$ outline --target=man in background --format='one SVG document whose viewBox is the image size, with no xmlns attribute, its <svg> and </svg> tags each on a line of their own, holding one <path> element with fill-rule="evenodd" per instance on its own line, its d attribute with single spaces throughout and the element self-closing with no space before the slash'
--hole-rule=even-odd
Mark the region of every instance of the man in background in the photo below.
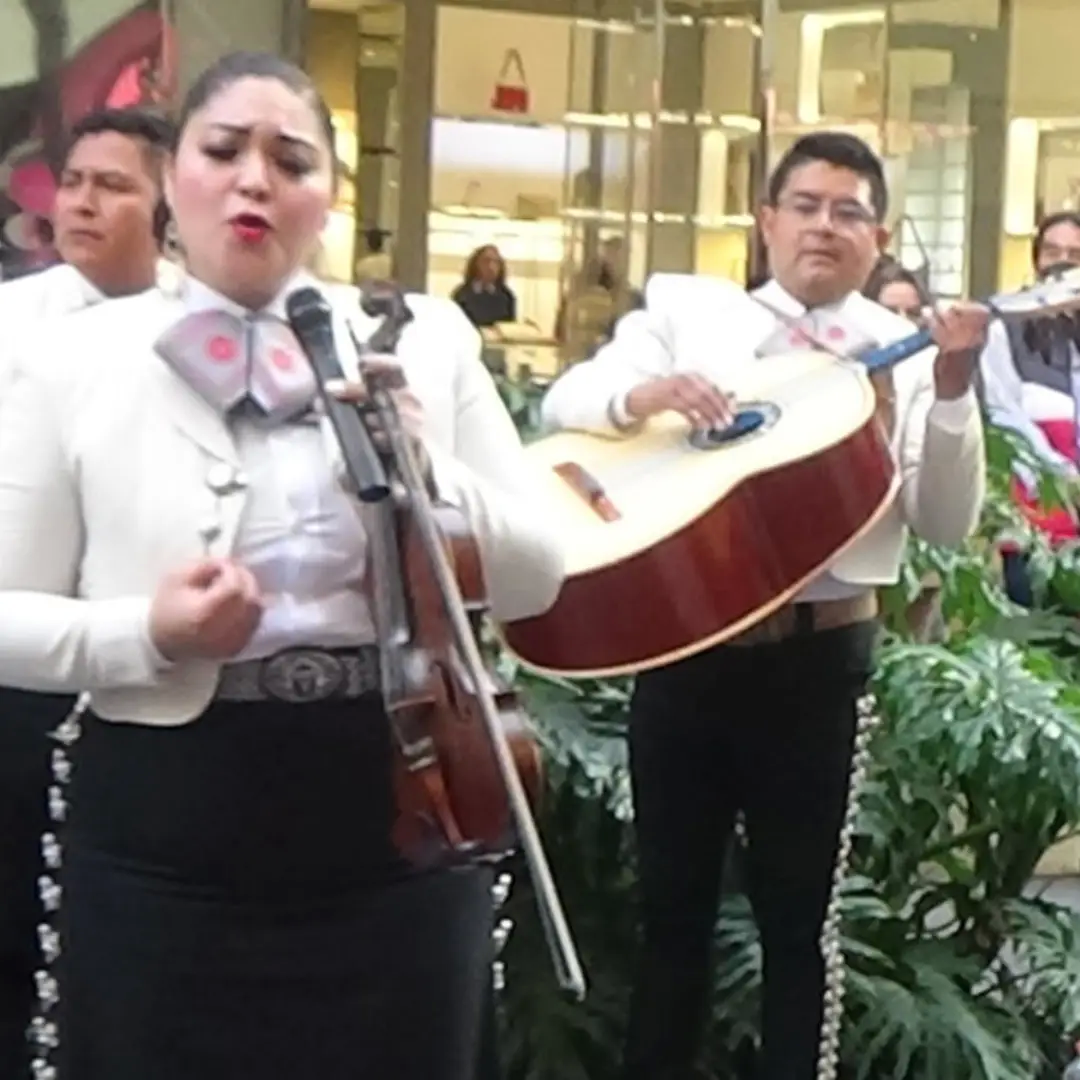
<svg viewBox="0 0 1080 1080">
<path fill-rule="evenodd" d="M 52 222 L 61 264 L 0 286 L 0 396 L 6 391 L 13 355 L 49 321 L 101 301 L 142 291 L 155 285 L 167 215 L 162 197 L 161 167 L 173 141 L 171 124 L 152 113 L 134 109 L 101 111 L 86 116 L 72 127 Z M 0 688 L 0 1078 L 28 1076 L 29 1061 L 25 1034 L 35 1002 L 33 973 L 41 964 L 36 928 L 43 918 L 36 880 L 42 874 L 41 835 L 50 829 L 45 800 L 49 783 L 50 733 L 73 705 L 72 698 Z"/>
<path fill-rule="evenodd" d="M 997 321 L 991 325 L 980 366 L 983 394 L 990 421 L 1023 437 L 1043 465 L 1066 480 L 1074 493 L 1080 490 L 1080 439 L 1076 419 L 1080 385 L 1077 375 L 1080 364 L 1080 323 L 1070 314 L 1007 324 Z M 1032 262 L 1040 281 L 1080 266 L 1080 214 L 1065 210 L 1042 219 L 1032 243 Z M 1029 521 L 1055 545 L 1078 538 L 1076 507 L 1040 507 L 1038 497 L 1038 479 L 1031 467 L 1016 465 L 1013 493 Z M 1031 607 L 1033 597 L 1026 556 L 1020 545 L 1010 542 L 1001 546 L 1006 590 L 1014 602 Z"/>
<path fill-rule="evenodd" d="M 633 991 L 623 1080 L 693 1080 L 713 991 L 712 950 L 723 863 L 737 814 L 745 820 L 748 891 L 763 944 L 761 1080 L 812 1080 L 819 1075 L 826 987 L 826 952 L 837 944 L 826 918 L 843 844 L 854 749 L 878 631 L 875 588 L 896 582 L 907 531 L 947 547 L 961 544 L 978 522 L 986 479 L 982 426 L 971 380 L 988 321 L 983 309 L 962 305 L 933 317 L 935 346 L 895 368 L 891 445 L 901 473 L 900 489 L 877 522 L 772 613 L 735 638 L 638 675 L 630 708 L 629 737 L 644 945 Z M 800 138 L 780 161 L 770 181 L 760 220 L 773 278 L 750 294 L 730 282 L 693 275 L 655 275 L 647 287 L 645 310 L 629 312 L 593 359 L 572 367 L 553 384 L 542 406 L 543 419 L 554 427 L 629 437 L 660 412 L 678 411 L 697 428 L 723 427 L 732 421 L 728 391 L 741 371 L 799 347 L 809 333 L 848 352 L 867 341 L 886 344 L 910 335 L 911 324 L 859 294 L 880 254 L 888 197 L 882 163 L 864 142 L 844 132 L 818 132 Z M 648 619 L 650 597 L 641 596 L 640 611 Z"/>
</svg>

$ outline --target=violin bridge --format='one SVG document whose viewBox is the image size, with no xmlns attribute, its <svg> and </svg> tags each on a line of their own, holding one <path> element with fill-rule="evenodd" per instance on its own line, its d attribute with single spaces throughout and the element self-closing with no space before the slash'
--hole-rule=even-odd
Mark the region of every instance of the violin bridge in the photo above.
<svg viewBox="0 0 1080 1080">
<path fill-rule="evenodd" d="M 620 520 L 622 516 L 597 478 L 582 466 L 574 462 L 564 462 L 553 467 L 554 472 L 605 522 L 610 523 Z"/>
</svg>

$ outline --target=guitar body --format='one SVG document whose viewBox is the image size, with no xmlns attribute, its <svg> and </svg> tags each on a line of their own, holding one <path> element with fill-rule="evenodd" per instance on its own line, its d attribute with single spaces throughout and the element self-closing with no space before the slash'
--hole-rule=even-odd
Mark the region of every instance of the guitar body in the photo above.
<svg viewBox="0 0 1080 1080">
<path fill-rule="evenodd" d="M 787 601 L 886 513 L 898 488 L 897 467 L 875 413 L 875 394 L 863 365 L 808 351 L 776 357 L 734 372 L 728 388 L 739 404 L 737 422 L 721 442 L 692 432 L 686 420 L 674 413 L 656 417 L 636 436 L 611 438 L 565 431 L 534 443 L 526 450 L 545 475 L 544 498 L 566 541 L 568 579 L 550 611 L 503 627 L 506 643 L 526 665 L 541 671 L 581 677 L 636 673 L 677 661 L 743 632 Z"/>
</svg>

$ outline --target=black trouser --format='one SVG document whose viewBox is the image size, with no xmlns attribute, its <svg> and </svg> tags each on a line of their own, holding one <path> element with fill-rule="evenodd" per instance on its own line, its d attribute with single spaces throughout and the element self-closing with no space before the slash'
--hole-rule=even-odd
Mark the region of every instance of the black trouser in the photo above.
<svg viewBox="0 0 1080 1080">
<path fill-rule="evenodd" d="M 40 966 L 36 927 L 41 921 L 42 909 L 37 893 L 37 879 L 42 874 L 41 836 L 48 829 L 47 798 L 50 744 L 47 733 L 58 726 L 73 702 L 67 697 L 38 694 L 4 688 L 0 690 L 0 1077 L 17 1077 L 28 1074 L 29 1060 L 25 1033 L 35 1001 L 33 971 Z"/>
<path fill-rule="evenodd" d="M 749 891 L 764 946 L 763 1050 L 760 1080 L 814 1080 L 822 1019 L 824 967 L 819 941 L 847 799 L 857 702 L 869 676 L 876 624 L 864 623 L 840 629 L 802 635 L 774 644 L 721 647 L 638 678 L 630 715 L 630 750 L 640 864 L 644 944 L 632 1000 L 625 1080 L 683 1080 L 693 1075 L 711 996 L 711 947 L 723 863 L 738 810 L 744 815 L 749 845 L 747 863 Z"/>
</svg>

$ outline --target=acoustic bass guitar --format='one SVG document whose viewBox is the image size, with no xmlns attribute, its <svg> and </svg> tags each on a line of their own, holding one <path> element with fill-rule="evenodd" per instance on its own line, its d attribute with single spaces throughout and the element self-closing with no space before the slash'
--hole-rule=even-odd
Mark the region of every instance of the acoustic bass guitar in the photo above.
<svg viewBox="0 0 1080 1080">
<path fill-rule="evenodd" d="M 921 330 L 893 343 L 845 359 L 820 346 L 769 358 L 747 368 L 727 390 L 739 405 L 732 423 L 723 429 L 696 430 L 678 413 L 656 415 L 636 435 L 614 437 L 565 430 L 535 442 L 526 451 L 541 467 L 545 485 L 536 497 L 546 502 L 566 541 L 567 578 L 555 605 L 545 614 L 503 626 L 506 644 L 526 665 L 540 671 L 578 677 L 629 674 L 668 664 L 740 634 L 787 602 L 888 512 L 899 488 L 898 467 L 876 415 L 876 399 L 869 376 L 933 347 L 930 331 Z M 1023 319 L 1080 308 L 1080 269 L 1032 288 L 992 298 L 985 306 L 1001 319 Z"/>
</svg>

